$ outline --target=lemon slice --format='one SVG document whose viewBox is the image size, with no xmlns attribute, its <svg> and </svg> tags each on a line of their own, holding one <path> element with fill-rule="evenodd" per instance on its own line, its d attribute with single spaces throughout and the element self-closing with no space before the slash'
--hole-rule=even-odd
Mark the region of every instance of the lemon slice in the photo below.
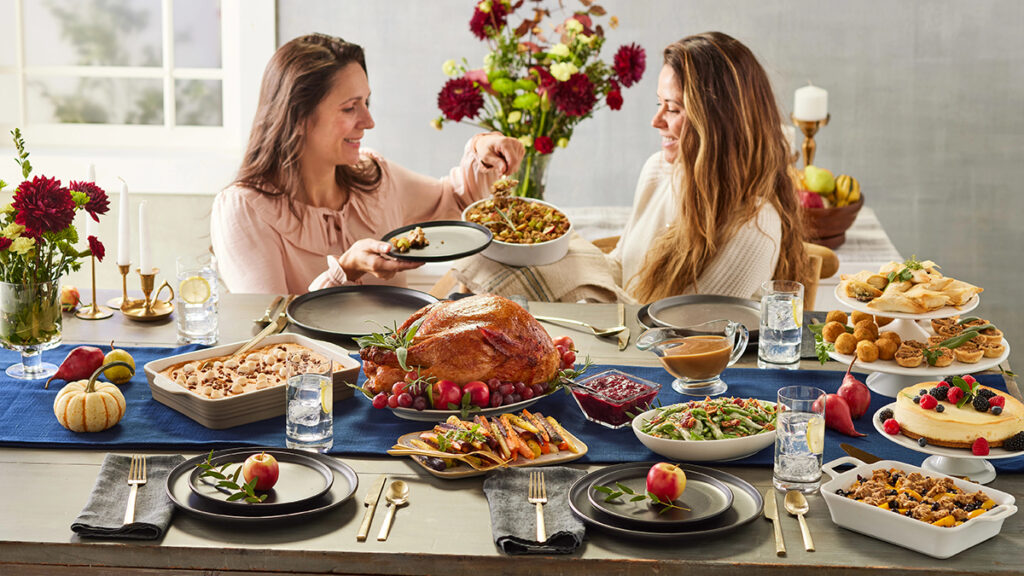
<svg viewBox="0 0 1024 576">
<path fill-rule="evenodd" d="M 333 403 L 333 389 L 332 382 L 321 382 L 320 386 L 321 404 L 323 413 L 328 414 L 332 413 Z"/>
<path fill-rule="evenodd" d="M 808 421 L 806 436 L 809 450 L 814 454 L 821 454 L 823 450 L 825 431 L 825 422 L 823 417 L 814 417 Z"/>
<path fill-rule="evenodd" d="M 179 293 L 181 297 L 186 303 L 193 304 L 203 304 L 211 297 L 211 287 L 209 283 L 205 278 L 198 276 L 192 276 L 182 281 L 179 286 Z"/>
<path fill-rule="evenodd" d="M 793 318 L 795 323 L 798 328 L 802 328 L 803 304 L 803 298 L 794 298 L 792 301 Z"/>
</svg>

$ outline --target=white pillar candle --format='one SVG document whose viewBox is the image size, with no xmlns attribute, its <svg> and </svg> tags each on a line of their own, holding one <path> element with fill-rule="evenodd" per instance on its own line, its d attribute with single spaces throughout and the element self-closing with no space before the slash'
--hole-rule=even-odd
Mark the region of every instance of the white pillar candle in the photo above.
<svg viewBox="0 0 1024 576">
<path fill-rule="evenodd" d="M 122 180 L 121 191 L 119 201 L 118 242 L 118 250 L 117 265 L 124 266 L 130 265 L 131 261 L 130 250 L 130 231 L 129 200 L 128 191 L 126 183 Z"/>
<path fill-rule="evenodd" d="M 88 181 L 94 183 L 95 183 L 96 179 L 95 178 L 95 165 L 91 163 L 88 166 Z"/>
<path fill-rule="evenodd" d="M 140 246 L 140 270 L 142 274 L 154 274 L 151 257 L 149 232 L 146 220 L 146 202 L 144 201 L 139 204 L 139 224 Z"/>
<path fill-rule="evenodd" d="M 828 92 L 818 86 L 808 85 L 795 90 L 793 115 L 797 120 L 812 121 L 824 120 L 828 116 L 827 105 Z"/>
</svg>

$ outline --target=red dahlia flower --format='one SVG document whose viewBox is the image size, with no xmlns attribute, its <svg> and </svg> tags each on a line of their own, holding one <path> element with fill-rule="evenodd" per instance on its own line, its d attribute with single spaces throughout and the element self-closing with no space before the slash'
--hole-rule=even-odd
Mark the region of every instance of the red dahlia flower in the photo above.
<svg viewBox="0 0 1024 576">
<path fill-rule="evenodd" d="M 89 202 L 83 207 L 95 221 L 99 221 L 98 215 L 106 214 L 109 210 L 109 200 L 105 191 L 92 182 L 82 182 L 72 181 L 69 184 L 69 190 L 82 192 L 89 196 Z"/>
<path fill-rule="evenodd" d="M 508 8 L 504 2 L 499 0 L 496 0 L 491 3 L 491 8 L 489 12 L 482 12 L 479 7 L 479 4 L 475 7 L 473 16 L 470 22 L 470 29 L 475 36 L 482 40 L 486 40 L 488 36 L 488 31 L 492 34 L 502 29 L 506 24 L 507 20 Z"/>
<path fill-rule="evenodd" d="M 7 250 L 11 245 L 13 241 L 9 238 L 5 237 L 0 237 L 0 252 Z"/>
<path fill-rule="evenodd" d="M 548 154 L 554 151 L 554 144 L 552 139 L 547 136 L 539 136 L 534 141 L 534 146 L 537 152 L 541 154 Z"/>
<path fill-rule="evenodd" d="M 619 85 L 615 81 L 611 81 L 609 90 L 606 97 L 606 102 L 611 110 L 620 110 L 623 103 L 623 99 Z"/>
<path fill-rule="evenodd" d="M 38 237 L 45 232 L 57 232 L 65 229 L 72 223 L 76 206 L 71 194 L 67 189 L 62 187 L 59 180 L 42 176 L 35 176 L 32 181 L 25 181 L 18 187 L 12 205 L 18 212 L 15 218 L 16 223 L 26 227 L 25 236 Z"/>
<path fill-rule="evenodd" d="M 627 45 L 622 45 L 614 57 L 614 63 L 613 68 L 623 86 L 629 87 L 634 83 L 640 80 L 645 70 L 645 52 L 643 48 L 634 43 Z"/>
<path fill-rule="evenodd" d="M 457 122 L 464 118 L 475 118 L 484 105 L 484 100 L 479 88 L 470 80 L 463 78 L 455 78 L 447 81 L 438 96 L 438 106 L 447 118 Z"/>
<path fill-rule="evenodd" d="M 552 100 L 557 108 L 568 116 L 585 116 L 591 112 L 596 101 L 593 85 L 585 73 L 576 73 L 566 81 L 557 84 L 551 88 Z"/>
<path fill-rule="evenodd" d="M 91 253 L 101 263 L 105 255 L 105 248 L 101 241 L 93 235 L 89 235 L 87 239 Z"/>
</svg>

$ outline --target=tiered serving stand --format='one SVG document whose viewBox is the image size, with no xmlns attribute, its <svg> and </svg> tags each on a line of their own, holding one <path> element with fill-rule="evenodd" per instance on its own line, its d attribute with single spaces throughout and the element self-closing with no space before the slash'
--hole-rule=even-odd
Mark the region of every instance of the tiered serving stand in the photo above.
<svg viewBox="0 0 1024 576">
<path fill-rule="evenodd" d="M 987 456 L 974 456 L 969 449 L 947 448 L 929 445 L 922 447 L 914 440 L 901 434 L 891 435 L 884 432 L 875 414 L 872 419 L 874 427 L 886 438 L 906 448 L 931 455 L 920 465 L 924 469 L 954 476 L 966 476 L 975 482 L 985 484 L 995 479 L 997 471 L 987 460 L 1014 457 L 1022 454 L 993 448 Z M 900 390 L 918 383 L 939 380 L 950 375 L 980 372 L 997 366 L 1009 357 L 1010 347 L 1004 338 L 1004 353 L 996 358 L 982 358 L 978 363 L 970 364 L 955 361 L 948 367 L 921 366 L 914 368 L 904 368 L 892 361 L 878 361 L 860 365 L 875 370 L 864 380 L 871 391 L 884 396 L 895 398 Z M 879 312 L 856 300 L 850 298 L 841 292 L 841 286 L 836 286 L 835 296 L 838 301 L 852 310 L 894 318 L 892 322 L 884 326 L 884 330 L 896 332 L 902 340 L 914 340 L 925 341 L 934 334 L 930 326 L 930 320 L 967 314 L 979 305 L 981 299 L 977 294 L 966 305 L 959 307 L 949 306 L 923 314 Z M 831 351 L 829 355 L 832 359 L 849 364 L 855 357 Z"/>
</svg>

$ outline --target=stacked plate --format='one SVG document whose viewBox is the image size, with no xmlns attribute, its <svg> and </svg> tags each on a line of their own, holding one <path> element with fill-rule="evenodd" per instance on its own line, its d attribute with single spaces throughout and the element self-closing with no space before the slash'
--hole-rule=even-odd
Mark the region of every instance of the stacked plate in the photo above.
<svg viewBox="0 0 1024 576">
<path fill-rule="evenodd" d="M 621 536 L 660 540 L 681 539 L 711 535 L 729 531 L 750 522 L 760 514 L 763 506 L 762 496 L 752 485 L 733 475 L 710 468 L 685 464 L 677 465 L 687 474 L 686 490 L 674 503 L 682 509 L 666 509 L 647 500 L 632 502 L 628 494 L 608 501 L 606 493 L 595 489 L 600 485 L 619 491 L 618 485 L 626 486 L 638 494 L 646 493 L 646 476 L 654 462 L 618 464 L 590 473 L 572 485 L 569 495 L 569 504 L 575 514 L 587 525 Z"/>
<path fill-rule="evenodd" d="M 358 486 L 358 479 L 354 470 L 342 461 L 324 455 L 285 448 L 234 448 L 192 458 L 172 470 L 167 479 L 166 492 L 173 503 L 185 512 L 204 519 L 253 523 L 300 519 L 335 508 L 350 499 Z M 229 500 L 232 491 L 218 486 L 216 479 L 202 476 L 202 468 L 196 467 L 209 457 L 214 468 L 231 477 L 248 457 L 262 452 L 271 455 L 278 461 L 280 478 L 273 488 L 265 493 L 267 497 L 261 503 L 248 503 L 243 500 Z M 238 483 L 245 482 L 240 473 Z"/>
</svg>

